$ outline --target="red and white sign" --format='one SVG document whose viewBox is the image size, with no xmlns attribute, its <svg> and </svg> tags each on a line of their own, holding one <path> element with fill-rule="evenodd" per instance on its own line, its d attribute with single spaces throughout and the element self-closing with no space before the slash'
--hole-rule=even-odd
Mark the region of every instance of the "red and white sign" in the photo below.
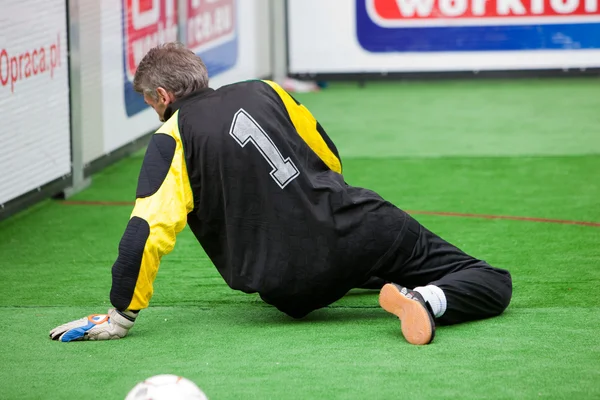
<svg viewBox="0 0 600 400">
<path fill-rule="evenodd" d="M 176 41 L 178 40 L 177 10 L 177 4 L 175 0 L 124 0 L 125 11 L 125 44 L 126 72 L 129 80 L 133 80 L 136 68 L 146 53 L 152 48 L 162 43 Z"/>
<path fill-rule="evenodd" d="M 0 132 L 0 205 L 57 179 L 64 178 L 71 170 L 69 90 L 67 31 L 67 12 L 66 1 L 15 0 L 2 0 L 0 8 L 0 112 L 2 123 L 8 128 Z"/>
<path fill-rule="evenodd" d="M 235 19 L 235 0 L 187 0 L 187 46 L 197 53 L 202 52 L 217 46 L 234 38 L 236 22 Z"/>
<path fill-rule="evenodd" d="M 458 25 L 462 26 L 473 25 L 521 25 L 530 23 L 537 24 L 592 22 L 597 21 L 600 16 L 599 4 L 600 0 L 367 0 L 367 8 L 369 16 L 374 22 L 383 27 L 436 26 Z"/>
</svg>

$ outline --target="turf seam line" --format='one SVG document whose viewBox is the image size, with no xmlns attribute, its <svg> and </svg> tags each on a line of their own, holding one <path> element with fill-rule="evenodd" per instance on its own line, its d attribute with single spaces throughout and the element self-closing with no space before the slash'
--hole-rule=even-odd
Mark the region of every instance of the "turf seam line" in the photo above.
<svg viewBox="0 0 600 400">
<path fill-rule="evenodd" d="M 578 225 L 592 227 L 600 227 L 600 222 L 582 221 L 533 217 L 497 215 L 466 213 L 432 211 L 414 210 L 408 210 L 407 212 L 411 214 L 430 215 L 455 217 L 472 218 L 491 219 L 510 220 L 532 222 L 548 223 L 561 224 Z"/>
<path fill-rule="evenodd" d="M 533 217 L 499 215 L 453 212 L 437 211 L 415 210 L 406 210 L 407 213 L 417 215 L 426 215 L 452 217 L 473 218 L 499 220 L 509 220 L 525 222 L 551 223 L 555 224 L 576 225 L 590 227 L 600 227 L 600 222 L 570 220 Z M 101 206 L 133 206 L 135 203 L 128 201 L 102 201 L 80 200 L 66 200 L 58 202 L 64 205 Z"/>
</svg>

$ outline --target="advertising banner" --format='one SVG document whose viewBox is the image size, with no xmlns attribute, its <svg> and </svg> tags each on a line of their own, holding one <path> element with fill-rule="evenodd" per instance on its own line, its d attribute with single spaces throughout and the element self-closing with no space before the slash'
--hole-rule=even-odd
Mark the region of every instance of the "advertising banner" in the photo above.
<svg viewBox="0 0 600 400">
<path fill-rule="evenodd" d="M 0 131 L 0 204 L 1 204 L 71 173 L 68 64 L 67 57 L 68 52 L 66 18 L 66 6 L 64 1 L 14 0 L 3 0 L 0 13 L 0 120 L 7 129 Z"/>
<path fill-rule="evenodd" d="M 133 91 L 133 78 L 138 64 L 149 49 L 161 43 L 179 40 L 178 12 L 177 0 L 123 0 L 124 62 L 125 83 L 124 88 L 126 111 L 129 117 L 147 108 L 141 96 Z M 238 55 L 238 45 L 236 23 L 236 0 L 181 0 L 185 2 L 186 11 L 183 29 L 184 43 L 204 60 L 211 78 L 232 68 L 236 63 Z"/>
<path fill-rule="evenodd" d="M 103 0 L 101 4 L 102 15 L 101 30 L 101 51 L 103 142 L 103 154 L 109 153 L 122 146 L 157 128 L 160 124 L 157 115 L 144 101 L 143 96 L 133 90 L 133 81 L 138 65 L 148 50 L 162 43 L 180 40 L 202 58 L 207 66 L 211 83 L 229 83 L 240 74 L 245 78 L 251 77 L 255 62 L 253 53 L 245 54 L 246 62 L 242 67 L 239 62 L 238 44 L 241 30 L 245 32 L 245 40 L 255 42 L 256 23 L 254 13 L 257 8 L 257 2 L 248 0 L 243 6 L 248 9 L 248 20 L 238 26 L 238 3 L 233 0 Z M 215 75 L 224 82 L 212 81 Z"/>
<path fill-rule="evenodd" d="M 537 70 L 550 69 L 561 70 L 600 68 L 600 0 L 338 0 L 334 3 L 315 0 L 288 0 L 289 42 L 289 69 L 292 74 L 306 74 L 423 72 Z"/>
<path fill-rule="evenodd" d="M 358 41 L 365 50 L 372 52 L 490 51 L 546 49 L 554 50 L 569 49 L 591 49 L 600 48 L 600 30 L 598 0 L 356 0 L 356 24 Z"/>
<path fill-rule="evenodd" d="M 133 90 L 133 79 L 138 65 L 147 51 L 161 43 L 177 41 L 178 35 L 177 4 L 175 0 L 123 0 L 123 26 L 124 38 L 123 43 L 124 49 L 123 54 L 124 64 L 124 92 L 126 111 L 128 116 L 134 115 L 147 107 L 140 95 Z"/>
<path fill-rule="evenodd" d="M 235 66 L 238 56 L 237 9 L 236 0 L 185 0 L 187 7 L 186 45 L 202 58 L 206 65 L 211 78 L 230 69 Z"/>
</svg>

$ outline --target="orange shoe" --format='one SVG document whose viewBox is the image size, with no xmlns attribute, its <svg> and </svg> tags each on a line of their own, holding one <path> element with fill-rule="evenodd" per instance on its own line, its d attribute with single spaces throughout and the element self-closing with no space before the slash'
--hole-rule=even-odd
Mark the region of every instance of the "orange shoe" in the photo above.
<svg viewBox="0 0 600 400">
<path fill-rule="evenodd" d="M 408 289 L 396 284 L 390 283 L 383 286 L 380 292 L 379 301 L 382 308 L 398 317 L 401 322 L 401 330 L 405 338 L 409 343 L 417 345 L 424 345 L 432 342 L 435 335 L 435 323 L 430 309 L 420 293 Z"/>
</svg>

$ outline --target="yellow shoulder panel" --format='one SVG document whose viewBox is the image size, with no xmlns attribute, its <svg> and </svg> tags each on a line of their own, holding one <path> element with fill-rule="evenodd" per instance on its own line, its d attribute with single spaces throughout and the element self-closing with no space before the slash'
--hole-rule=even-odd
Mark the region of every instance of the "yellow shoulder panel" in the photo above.
<svg viewBox="0 0 600 400">
<path fill-rule="evenodd" d="M 308 145 L 332 171 L 339 173 L 342 171 L 340 160 L 336 156 L 329 148 L 320 134 L 317 130 L 317 121 L 307 108 L 303 105 L 298 105 L 290 95 L 280 86 L 274 82 L 265 80 L 264 82 L 273 88 L 282 100 L 286 108 L 292 122 L 298 133 Z"/>
</svg>

